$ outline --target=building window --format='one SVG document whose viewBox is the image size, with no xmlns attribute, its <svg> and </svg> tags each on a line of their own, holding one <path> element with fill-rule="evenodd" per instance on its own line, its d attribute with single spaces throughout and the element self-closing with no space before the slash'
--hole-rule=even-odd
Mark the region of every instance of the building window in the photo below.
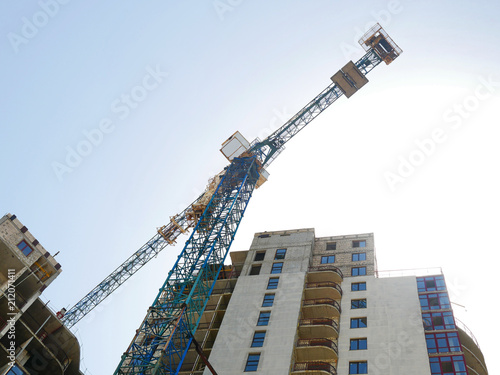
<svg viewBox="0 0 500 375">
<path fill-rule="evenodd" d="M 426 334 L 426 344 L 427 342 L 428 353 L 448 353 L 461 351 L 461 348 L 457 332 L 447 332 L 445 333 Z"/>
<path fill-rule="evenodd" d="M 418 291 L 420 292 L 437 291 L 441 291 L 446 290 L 446 284 L 445 286 L 444 276 L 431 276 L 427 277 L 421 277 L 417 278 L 417 283 Z"/>
<path fill-rule="evenodd" d="M 336 250 L 336 242 L 327 242 L 326 246 L 326 250 Z"/>
<path fill-rule="evenodd" d="M 283 262 L 279 262 L 277 263 L 273 263 L 271 271 L 271 274 L 275 274 L 280 273 L 282 272 L 283 264 Z"/>
<path fill-rule="evenodd" d="M 433 293 L 429 294 L 421 295 L 419 297 L 422 310 L 431 310 L 450 309 L 451 305 L 447 293 Z"/>
<path fill-rule="evenodd" d="M 350 342 L 350 350 L 366 350 L 367 348 L 367 338 L 358 338 L 356 339 L 351 339 Z"/>
<path fill-rule="evenodd" d="M 351 283 L 351 291 L 362 291 L 366 290 L 366 282 L 360 282 L 356 283 Z"/>
<path fill-rule="evenodd" d="M 286 254 L 287 249 L 277 249 L 275 255 L 275 260 L 284 259 Z"/>
<path fill-rule="evenodd" d="M 265 256 L 265 251 L 261 252 L 257 252 L 255 255 L 254 261 L 263 261 Z"/>
<path fill-rule="evenodd" d="M 442 312 L 422 313 L 423 322 L 425 330 L 443 330 L 456 329 L 456 326 L 454 320 L 453 314 L 450 310 L 450 312 Z"/>
<path fill-rule="evenodd" d="M 257 371 L 258 365 L 260 358 L 260 353 L 256 353 L 252 354 L 249 354 L 247 360 L 245 367 L 245 372 L 252 372 Z"/>
<path fill-rule="evenodd" d="M 351 300 L 351 309 L 367 308 L 366 307 L 367 301 L 365 300 L 367 299 L 359 299 L 355 300 Z"/>
<path fill-rule="evenodd" d="M 275 294 L 266 294 L 264 297 L 262 305 L 262 307 L 269 307 L 273 306 L 274 301 L 275 297 Z"/>
<path fill-rule="evenodd" d="M 12 366 L 9 370 L 5 375 L 26 375 L 26 373 L 20 369 L 17 365 Z"/>
<path fill-rule="evenodd" d="M 261 265 L 260 264 L 258 265 L 253 265 L 251 268 L 249 275 L 259 275 L 261 269 Z"/>
<path fill-rule="evenodd" d="M 352 241 L 352 247 L 355 248 L 362 248 L 366 247 L 366 240 L 359 240 L 357 241 Z"/>
<path fill-rule="evenodd" d="M 367 368 L 367 362 L 363 361 L 361 362 L 350 362 L 349 365 L 349 374 L 366 374 L 368 373 Z"/>
<path fill-rule="evenodd" d="M 464 356 L 460 355 L 455 356 L 430 357 L 431 375 L 439 375 L 443 374 L 450 375 L 467 375 L 467 373 Z"/>
<path fill-rule="evenodd" d="M 322 256 L 321 259 L 321 264 L 327 264 L 334 263 L 335 261 L 335 255 L 331 255 L 327 256 Z"/>
<path fill-rule="evenodd" d="M 366 275 L 366 267 L 364 266 L 362 267 L 352 267 L 351 270 L 351 276 L 361 276 Z"/>
<path fill-rule="evenodd" d="M 272 236 L 269 234 L 261 234 L 263 235 L 259 235 L 258 238 L 268 238 Z"/>
<path fill-rule="evenodd" d="M 277 278 L 270 278 L 268 282 L 267 289 L 277 289 L 279 281 L 279 278 L 275 277 Z"/>
<path fill-rule="evenodd" d="M 363 328 L 367 327 L 367 318 L 365 317 L 360 317 L 358 318 L 351 318 L 350 328 Z"/>
<path fill-rule="evenodd" d="M 366 253 L 353 253 L 352 256 L 352 261 L 365 261 L 366 259 Z"/>
<path fill-rule="evenodd" d="M 33 250 L 26 242 L 26 241 L 22 240 L 17 246 L 20 251 L 26 256 L 28 256 Z"/>
<path fill-rule="evenodd" d="M 263 345 L 266 333 L 266 331 L 261 331 L 259 332 L 255 332 L 253 338 L 251 345 L 251 347 L 262 347 Z"/>
<path fill-rule="evenodd" d="M 260 312 L 257 323 L 257 326 L 267 326 L 269 322 L 271 312 L 269 311 L 262 311 L 264 312 Z"/>
</svg>

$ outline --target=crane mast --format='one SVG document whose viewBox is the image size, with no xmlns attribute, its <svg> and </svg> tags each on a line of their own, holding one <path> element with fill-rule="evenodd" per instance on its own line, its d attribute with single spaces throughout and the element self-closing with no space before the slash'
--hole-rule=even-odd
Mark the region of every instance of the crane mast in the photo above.
<svg viewBox="0 0 500 375">
<path fill-rule="evenodd" d="M 222 174 L 210 184 L 217 187 L 208 193 L 209 201 L 201 206 L 203 210 L 201 216 L 195 218 L 196 224 L 182 251 L 141 324 L 115 371 L 114 375 L 129 375 L 134 374 L 151 375 L 178 374 L 180 370 L 210 296 L 224 264 L 225 259 L 247 206 L 255 188 L 264 182 L 267 175 L 265 169 L 283 149 L 288 141 L 342 95 L 349 97 L 369 81 L 364 76 L 383 61 L 387 64 L 391 63 L 402 51 L 377 23 L 359 42 L 367 52 L 357 63 L 349 62 L 331 78 L 333 82 L 280 128 L 263 141 L 257 140 L 248 146 L 241 145 L 241 152 L 226 155 L 231 162 Z M 195 210 L 193 205 L 185 211 L 188 216 L 200 211 L 199 205 Z"/>
</svg>

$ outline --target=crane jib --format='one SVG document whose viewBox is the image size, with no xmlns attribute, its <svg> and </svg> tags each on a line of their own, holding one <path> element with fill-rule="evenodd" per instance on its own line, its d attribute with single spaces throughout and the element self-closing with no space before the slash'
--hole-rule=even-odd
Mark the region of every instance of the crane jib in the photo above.
<svg viewBox="0 0 500 375">
<path fill-rule="evenodd" d="M 368 82 L 365 75 L 382 62 L 389 64 L 403 52 L 377 23 L 359 41 L 367 53 L 355 63 L 349 62 L 331 77 L 332 83 L 327 87 L 283 125 L 263 141 L 256 139 L 250 144 L 241 136 L 241 150 L 226 157 L 231 161 L 229 167 L 209 181 L 206 191 L 183 211 L 171 218 L 169 223 L 159 228 L 153 237 L 65 314 L 65 309 L 57 313 L 69 328 L 86 315 L 165 247 L 174 244 L 179 235 L 192 230 L 191 234 L 168 277 L 126 352 L 114 374 L 177 374 L 183 366 L 183 362 L 199 323 L 220 274 L 226 279 L 231 279 L 232 271 L 224 266 L 225 259 L 254 189 L 266 181 L 268 175 L 265 170 L 284 148 L 285 144 L 341 96 L 350 97 Z M 233 145 L 229 138 L 226 142 L 229 150 Z"/>
</svg>

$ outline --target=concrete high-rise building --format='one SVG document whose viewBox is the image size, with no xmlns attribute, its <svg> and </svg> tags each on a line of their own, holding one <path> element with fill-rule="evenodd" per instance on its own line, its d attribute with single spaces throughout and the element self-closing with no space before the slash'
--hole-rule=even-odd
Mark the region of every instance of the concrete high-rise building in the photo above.
<svg viewBox="0 0 500 375">
<path fill-rule="evenodd" d="M 383 277 L 377 270 L 373 234 L 348 235 L 316 238 L 313 228 L 285 231 L 256 233 L 250 250 L 231 252 L 232 266 L 226 267 L 220 276 L 195 335 L 206 356 L 219 375 L 232 375 L 250 372 L 273 375 L 338 374 L 473 375 L 486 375 L 487 371 L 482 353 L 471 333 L 454 318 L 443 274 L 438 270 L 435 274 L 420 276 Z M 193 349 L 186 356 L 181 374 L 211 374 Z"/>
<path fill-rule="evenodd" d="M 48 375 L 80 375 L 80 347 L 76 338 L 61 322 L 58 316 L 39 297 L 44 289 L 48 287 L 61 272 L 60 265 L 19 220 L 14 215 L 8 214 L 0 219 L 0 375 L 23 375 L 27 374 Z"/>
</svg>

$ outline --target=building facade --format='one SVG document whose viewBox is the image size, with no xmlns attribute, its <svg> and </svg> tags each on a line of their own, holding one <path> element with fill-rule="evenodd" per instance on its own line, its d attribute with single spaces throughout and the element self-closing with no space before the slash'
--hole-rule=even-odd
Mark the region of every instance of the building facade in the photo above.
<svg viewBox="0 0 500 375">
<path fill-rule="evenodd" d="M 8 214 L 0 219 L 0 375 L 22 375 L 26 374 L 51 375 L 63 374 L 70 375 L 80 375 L 80 347 L 76 338 L 61 322 L 57 315 L 39 297 L 61 272 L 61 266 L 55 259 L 14 215 Z"/>
<path fill-rule="evenodd" d="M 462 375 L 488 375 L 484 359 L 472 335 L 456 325 L 449 299 L 443 275 L 383 277 L 377 272 L 373 234 L 365 234 L 316 238 L 313 228 L 287 231 L 257 233 L 249 250 L 230 253 L 233 265 L 223 270 L 195 335 L 209 361 L 219 375 L 245 374 L 251 372 L 263 374 L 332 374 L 345 375 L 349 374 Z M 211 374 L 194 350 L 189 351 L 180 374 Z"/>
</svg>

